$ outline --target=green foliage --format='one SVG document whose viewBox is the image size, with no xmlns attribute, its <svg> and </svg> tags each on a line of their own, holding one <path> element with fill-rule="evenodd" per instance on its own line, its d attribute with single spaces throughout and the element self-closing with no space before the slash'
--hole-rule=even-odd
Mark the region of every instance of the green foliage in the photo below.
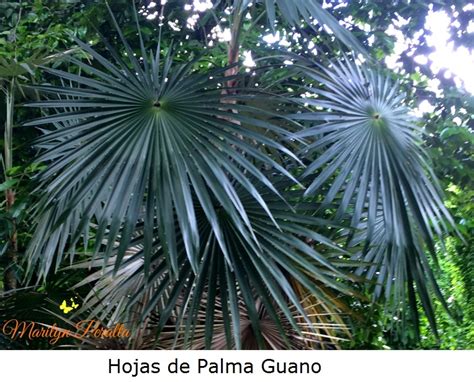
<svg viewBox="0 0 474 382">
<path fill-rule="evenodd" d="M 199 14 L 194 29 L 184 27 L 190 14 L 178 0 L 155 6 L 158 18 L 146 20 L 145 2 L 136 1 L 138 16 L 127 0 L 109 2 L 115 28 L 110 28 L 108 6 L 102 1 L 40 1 L 0 3 L 0 75 L 3 86 L 15 78 L 15 99 L 35 101 L 14 110 L 13 163 L 0 180 L 0 190 L 16 190 L 14 208 L 1 211 L 2 252 L 14 232 L 18 233 L 21 254 L 27 245 L 30 281 L 43 284 L 22 296 L 20 292 L 0 301 L 0 316 L 29 315 L 27 307 L 35 304 L 43 313 L 64 289 L 74 286 L 85 304 L 76 317 L 96 318 L 109 324 L 122 320 L 133 323 L 136 339 L 126 343 L 90 342 L 75 346 L 109 348 L 331 348 L 341 346 L 340 336 L 353 335 L 346 348 L 473 348 L 473 283 L 472 99 L 453 88 L 452 80 L 441 78 L 442 97 L 428 90 L 429 67 L 416 67 L 411 56 L 402 53 L 403 72 L 382 71 L 374 65 L 393 51 L 395 39 L 384 32 L 399 16 L 409 20 L 399 27 L 409 38 L 421 28 L 429 5 L 424 2 L 325 1 L 325 8 L 318 1 L 235 0 L 217 1 L 212 9 Z M 233 46 L 252 51 L 257 67 L 228 66 Z M 290 42 L 289 52 L 262 43 L 262 34 L 278 31 Z M 416 123 L 407 110 L 424 98 L 435 108 Z M 470 22 L 458 1 L 439 1 L 433 9 L 459 10 L 460 26 Z M 215 26 L 228 27 L 232 36 L 229 44 L 211 38 Z M 345 52 L 339 41 L 351 50 L 370 54 L 363 65 L 351 63 L 358 55 Z M 410 54 L 427 54 L 430 50 L 422 40 Z M 456 33 L 456 44 L 469 45 L 465 33 Z M 451 225 L 465 237 L 446 236 Z M 44 314 L 44 322 L 54 322 L 58 316 Z M 0 346 L 16 346 L 0 337 Z M 19 344 L 46 348 L 48 344 Z M 447 193 L 444 207 L 441 190 Z"/>
<path fill-rule="evenodd" d="M 460 243 L 454 238 L 448 238 L 446 241 L 446 251 L 440 251 L 440 269 L 436 276 L 442 289 L 447 292 L 447 300 L 451 310 L 456 311 L 461 315 L 461 322 L 456 322 L 444 312 L 440 304 L 436 304 L 435 311 L 437 317 L 440 337 L 438 341 L 428 326 L 425 319 L 421 328 L 421 340 L 420 347 L 428 349 L 436 348 L 443 349 L 474 349 L 474 343 L 473 298 L 472 293 L 473 287 L 472 283 L 474 256 L 472 252 L 461 254 L 468 258 L 462 259 L 458 252 Z M 467 280 L 465 276 L 471 277 Z"/>
</svg>

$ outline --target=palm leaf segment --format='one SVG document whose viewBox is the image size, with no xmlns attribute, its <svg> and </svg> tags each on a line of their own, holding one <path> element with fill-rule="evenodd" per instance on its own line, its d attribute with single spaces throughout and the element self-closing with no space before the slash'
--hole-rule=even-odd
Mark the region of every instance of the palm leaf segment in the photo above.
<svg viewBox="0 0 474 382">
<path fill-rule="evenodd" d="M 404 94 L 399 94 L 397 85 L 375 70 L 352 63 L 347 60 L 331 64 L 329 68 L 303 68 L 304 75 L 321 85 L 307 88 L 311 95 L 303 100 L 306 104 L 327 110 L 300 114 L 297 118 L 309 122 L 312 126 L 301 132 L 300 137 L 312 139 L 307 151 L 308 158 L 316 158 L 307 168 L 304 175 L 315 177 L 305 194 L 313 195 L 325 185 L 327 192 L 324 196 L 324 204 L 328 205 L 337 198 L 339 218 L 349 212 L 352 216 L 352 227 L 365 228 L 363 239 L 366 245 L 361 259 L 375 265 L 361 269 L 369 278 L 378 281 L 377 296 L 384 287 L 387 298 L 393 296 L 394 309 L 399 310 L 401 301 L 408 298 L 415 313 L 416 309 L 415 289 L 434 328 L 434 320 L 428 285 L 441 297 L 424 251 L 425 244 L 435 258 L 435 236 L 441 237 L 447 230 L 446 222 L 453 226 L 453 220 L 443 204 L 435 178 L 429 168 L 426 155 L 420 146 L 421 129 L 415 125 L 407 107 L 403 104 Z"/>
<path fill-rule="evenodd" d="M 259 168 L 265 166 L 293 178 L 282 166 L 258 150 L 258 146 L 271 147 L 288 156 L 293 156 L 283 145 L 265 137 L 265 131 L 271 131 L 281 137 L 289 134 L 270 122 L 254 117 L 252 108 L 242 104 L 232 104 L 240 113 L 231 112 L 222 102 L 223 69 L 204 74 L 193 73 L 192 62 L 185 65 L 173 65 L 171 54 L 161 61 L 159 52 L 146 52 L 141 42 L 141 60 L 137 58 L 117 26 L 125 52 L 124 59 L 104 41 L 113 60 L 107 59 L 85 43 L 77 41 L 78 45 L 93 58 L 93 65 L 70 58 L 86 75 L 78 75 L 55 69 L 43 69 L 71 86 L 38 86 L 44 94 L 52 94 L 56 98 L 26 106 L 42 107 L 49 115 L 26 124 L 38 126 L 54 124 L 55 128 L 45 132 L 37 143 L 44 150 L 38 160 L 48 163 L 50 167 L 39 177 L 45 194 L 39 204 L 38 227 L 28 251 L 31 266 L 39 264 L 42 276 L 46 275 L 52 264 L 55 252 L 62 254 L 67 244 L 75 244 L 81 236 L 87 241 L 91 222 L 95 223 L 95 253 L 100 249 L 107 234 L 106 257 L 110 254 L 120 233 L 119 251 L 116 263 L 117 270 L 128 246 L 137 222 L 143 220 L 145 269 L 149 267 L 154 228 L 158 228 L 171 267 L 177 274 L 178 268 L 177 234 L 181 234 L 192 269 L 198 270 L 197 252 L 200 240 L 193 198 L 196 196 L 228 261 L 228 249 L 218 222 L 216 206 L 222 207 L 230 216 L 238 230 L 257 245 L 246 210 L 235 189 L 236 185 L 244 187 L 271 219 L 271 213 L 254 185 L 261 183 L 274 192 L 279 193 Z M 62 261 L 58 255 L 56 266 Z"/>
<path fill-rule="evenodd" d="M 293 27 L 299 27 L 303 19 L 310 27 L 314 28 L 314 23 L 315 20 L 331 29 L 337 39 L 347 46 L 349 49 L 357 51 L 366 55 L 366 51 L 352 33 L 340 25 L 337 19 L 330 13 L 316 0 L 257 0 L 256 3 L 263 3 L 266 10 L 269 23 L 271 28 L 275 29 L 276 13 L 277 8 L 280 12 L 282 17 Z M 251 0 L 234 0 L 234 5 L 237 6 L 241 3 L 241 9 L 245 10 L 248 5 L 254 1 Z"/>
</svg>

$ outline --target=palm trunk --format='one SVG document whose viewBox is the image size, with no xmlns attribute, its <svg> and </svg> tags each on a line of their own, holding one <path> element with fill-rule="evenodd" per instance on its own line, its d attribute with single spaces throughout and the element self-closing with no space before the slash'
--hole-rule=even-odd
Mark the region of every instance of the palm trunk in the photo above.
<svg viewBox="0 0 474 382">
<path fill-rule="evenodd" d="M 237 64 L 239 59 L 239 45 L 240 35 L 242 24 L 242 18 L 243 12 L 238 6 L 235 10 L 235 17 L 234 17 L 231 29 L 231 39 L 228 46 L 228 64 L 234 66 L 226 71 L 225 76 L 232 76 L 238 73 L 239 69 Z M 227 84 L 227 88 L 234 88 L 237 84 L 237 80 L 230 80 Z M 232 94 L 232 90 L 228 89 L 227 92 Z"/>
<path fill-rule="evenodd" d="M 225 71 L 225 77 L 231 77 L 236 75 L 239 71 L 238 61 L 239 59 L 239 42 L 243 18 L 242 17 L 243 11 L 240 9 L 241 1 L 236 7 L 234 11 L 235 15 L 232 21 L 231 32 L 231 39 L 229 42 L 227 52 L 229 66 L 233 66 Z M 236 94 L 236 90 L 234 90 L 239 82 L 235 79 L 231 79 L 226 82 L 225 88 L 222 92 L 223 96 Z M 235 104 L 237 101 L 230 99 L 223 99 L 221 103 L 230 104 Z M 223 117 L 226 119 L 236 124 L 240 125 L 240 121 Z M 232 112 L 236 113 L 236 110 L 229 108 Z"/>
</svg>

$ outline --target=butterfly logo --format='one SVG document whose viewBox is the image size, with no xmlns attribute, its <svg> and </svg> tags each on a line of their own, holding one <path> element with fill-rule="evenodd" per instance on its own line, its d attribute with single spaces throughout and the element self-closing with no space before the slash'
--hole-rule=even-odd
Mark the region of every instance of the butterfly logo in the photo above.
<svg viewBox="0 0 474 382">
<path fill-rule="evenodd" d="M 64 314 L 68 314 L 71 311 L 78 308 L 79 306 L 80 305 L 74 302 L 76 301 L 72 298 L 70 298 L 71 304 L 69 307 L 68 303 L 64 299 L 59 307 L 64 313 Z"/>
</svg>

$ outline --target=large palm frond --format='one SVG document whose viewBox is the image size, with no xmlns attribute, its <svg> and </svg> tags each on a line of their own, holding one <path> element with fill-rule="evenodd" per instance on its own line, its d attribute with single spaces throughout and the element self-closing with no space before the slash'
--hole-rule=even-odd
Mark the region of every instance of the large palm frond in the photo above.
<svg viewBox="0 0 474 382">
<path fill-rule="evenodd" d="M 242 186 L 258 203 L 258 207 L 272 219 L 271 213 L 256 188 L 260 183 L 278 195 L 277 190 L 260 170 L 264 166 L 294 179 L 285 168 L 259 150 L 259 146 L 273 147 L 288 157 L 295 156 L 281 144 L 264 136 L 269 129 L 280 137 L 287 137 L 288 133 L 270 121 L 257 118 L 254 110 L 243 103 L 232 105 L 240 113 L 235 113 L 223 103 L 222 86 L 225 68 L 202 74 L 193 72 L 193 61 L 183 65 L 174 65 L 171 53 L 161 60 L 159 47 L 156 52 L 145 52 L 142 39 L 139 59 L 116 25 L 124 49 L 124 58 L 104 41 L 113 62 L 80 40 L 76 43 L 94 59 L 91 64 L 70 58 L 85 75 L 72 74 L 58 69 L 43 69 L 48 73 L 74 85 L 38 85 L 37 90 L 57 98 L 26 105 L 41 108 L 49 114 L 26 124 L 38 126 L 55 124 L 55 128 L 46 131 L 36 144 L 44 150 L 37 159 L 49 165 L 39 178 L 44 193 L 36 212 L 38 227 L 28 249 L 30 268 L 39 264 L 40 275 L 46 275 L 57 252 L 56 267 L 60 264 L 66 244 L 73 247 L 80 237 L 88 240 L 90 223 L 94 222 L 95 253 L 100 249 L 107 233 L 106 258 L 111 254 L 112 245 L 120 235 L 120 244 L 116 259 L 116 271 L 129 245 L 137 222 L 143 222 L 145 268 L 148 273 L 151 258 L 154 229 L 158 229 L 167 260 L 174 272 L 178 274 L 177 223 L 186 254 L 194 271 L 199 268 L 197 253 L 201 243 L 193 198 L 197 197 L 227 262 L 231 262 L 218 219 L 218 209 L 222 208 L 232 220 L 237 230 L 257 242 L 245 208 L 236 191 L 236 186 Z M 245 126 L 259 126 L 260 132 Z"/>
<path fill-rule="evenodd" d="M 311 108 L 315 107 L 319 109 L 294 116 L 312 125 L 300 133 L 300 137 L 311 139 L 305 155 L 312 161 L 303 175 L 314 178 L 306 191 L 306 195 L 313 195 L 326 186 L 323 204 L 327 206 L 337 199 L 337 216 L 341 218 L 350 214 L 353 228 L 359 228 L 363 224 L 365 248 L 362 255 L 363 263 L 373 263 L 371 267 L 364 267 L 366 275 L 384 286 L 387 297 L 393 296 L 394 309 L 399 310 L 401 301 L 409 300 L 412 307 L 416 311 L 416 291 L 433 327 L 435 325 L 428 285 L 441 297 L 424 250 L 426 246 L 431 254 L 435 257 L 435 237 L 441 237 L 454 222 L 441 200 L 441 193 L 420 143 L 423 130 L 417 126 L 404 101 L 404 95 L 398 91 L 398 86 L 377 70 L 355 64 L 347 60 L 332 63 L 329 67 L 305 67 L 301 72 L 316 83 L 306 89 L 311 95 L 303 101 Z"/>
</svg>

